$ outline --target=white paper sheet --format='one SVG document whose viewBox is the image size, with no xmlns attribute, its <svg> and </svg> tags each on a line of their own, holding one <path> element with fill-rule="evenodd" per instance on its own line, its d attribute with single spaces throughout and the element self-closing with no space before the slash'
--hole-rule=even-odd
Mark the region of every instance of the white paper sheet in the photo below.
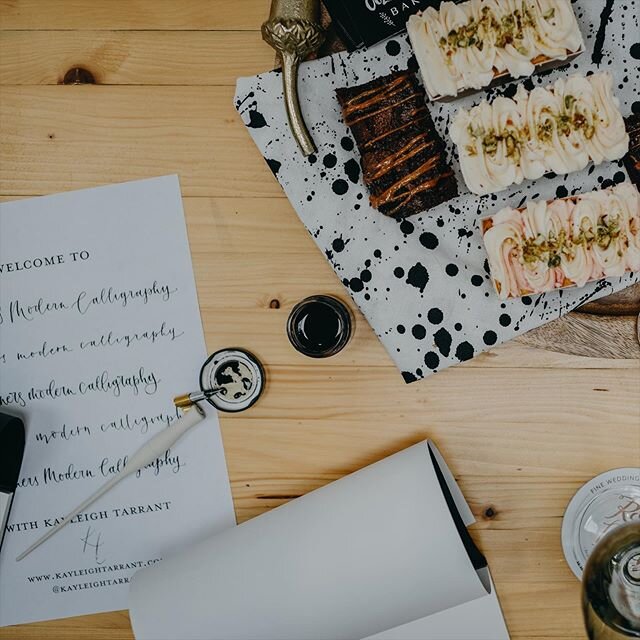
<svg viewBox="0 0 640 640">
<path fill-rule="evenodd" d="M 235 520 L 218 424 L 214 411 L 151 467 L 127 479 L 19 564 L 14 558 L 56 521 L 115 473 L 127 456 L 176 417 L 171 397 L 197 388 L 199 369 L 206 355 L 177 176 L 166 177 L 0 204 L 0 409 L 23 416 L 27 429 L 27 445 L 21 477 L 0 556 L 0 625 L 126 608 L 129 578 L 134 572 L 203 537 L 235 524 Z"/>
<path fill-rule="evenodd" d="M 422 442 L 202 543 L 136 575 L 132 581 L 130 615 L 137 640 L 167 640 L 179 637 L 184 640 L 356 640 L 412 622 L 417 630 L 421 619 L 480 599 L 487 607 L 479 606 L 486 637 L 508 638 L 495 596 L 487 595 L 490 580 L 487 569 L 476 572 L 457 531 L 436 476 L 427 444 Z M 454 481 L 443 468 L 446 483 Z M 436 630 L 446 623 L 434 621 Z M 461 513 L 462 520 L 468 520 L 469 513 Z M 466 620 L 467 631 L 474 622 Z"/>
</svg>

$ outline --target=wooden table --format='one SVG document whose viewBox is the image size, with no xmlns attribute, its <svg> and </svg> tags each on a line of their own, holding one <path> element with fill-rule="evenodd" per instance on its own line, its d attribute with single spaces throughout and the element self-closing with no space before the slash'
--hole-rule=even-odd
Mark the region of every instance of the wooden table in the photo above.
<svg viewBox="0 0 640 640">
<path fill-rule="evenodd" d="M 180 175 L 208 349 L 240 344 L 258 354 L 267 366 L 270 386 L 261 402 L 246 414 L 222 417 L 222 429 L 238 519 L 243 521 L 422 439 L 433 437 L 445 455 L 478 519 L 472 535 L 489 559 L 512 638 L 583 638 L 578 584 L 565 563 L 559 543 L 563 508 L 581 483 L 607 469 L 640 463 L 640 361 L 589 359 L 542 351 L 513 342 L 417 384 L 406 386 L 361 314 L 357 316 L 355 339 L 343 353 L 326 361 L 307 360 L 289 347 L 284 324 L 292 305 L 306 295 L 325 292 L 347 298 L 344 289 L 304 229 L 250 139 L 232 105 L 235 78 L 272 68 L 274 53 L 261 41 L 259 27 L 268 12 L 269 0 L 0 0 L 0 195 L 6 200 L 171 173 Z M 132 638 L 126 611 L 2 629 L 1 639 Z"/>
</svg>

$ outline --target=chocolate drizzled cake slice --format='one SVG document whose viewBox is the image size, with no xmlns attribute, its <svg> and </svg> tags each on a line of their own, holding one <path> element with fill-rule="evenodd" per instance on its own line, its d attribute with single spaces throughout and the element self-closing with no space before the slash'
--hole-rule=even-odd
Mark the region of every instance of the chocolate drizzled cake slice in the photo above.
<svg viewBox="0 0 640 640">
<path fill-rule="evenodd" d="M 436 130 L 425 103 L 425 94 L 412 73 L 404 71 L 394 73 L 357 87 L 336 89 L 337 97 L 342 107 L 345 123 L 350 127 L 361 154 L 364 180 L 369 189 L 371 205 L 384 214 L 398 219 L 427 210 L 458 195 L 457 183 L 451 169 L 446 162 L 444 145 Z"/>
<path fill-rule="evenodd" d="M 628 152 L 623 159 L 624 165 L 627 170 L 630 179 L 640 190 L 640 114 L 635 114 L 625 118 L 625 127 L 629 137 L 629 148 Z"/>
</svg>

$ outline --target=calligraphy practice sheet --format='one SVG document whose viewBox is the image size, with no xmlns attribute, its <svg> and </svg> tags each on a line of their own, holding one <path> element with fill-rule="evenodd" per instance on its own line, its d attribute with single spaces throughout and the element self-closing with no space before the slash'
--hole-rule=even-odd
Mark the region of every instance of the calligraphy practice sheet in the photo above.
<svg viewBox="0 0 640 640">
<path fill-rule="evenodd" d="M 0 626 L 126 608 L 131 574 L 198 540 L 235 524 L 234 514 L 218 423 L 212 407 L 207 418 L 153 463 L 123 481 L 20 563 L 15 558 L 70 510 L 123 468 L 127 456 L 178 417 L 171 398 L 198 388 L 198 374 L 206 353 L 177 176 L 166 177 L 0 204 L 0 410 L 23 418 L 27 431 L 25 458 L 0 557 Z"/>
</svg>

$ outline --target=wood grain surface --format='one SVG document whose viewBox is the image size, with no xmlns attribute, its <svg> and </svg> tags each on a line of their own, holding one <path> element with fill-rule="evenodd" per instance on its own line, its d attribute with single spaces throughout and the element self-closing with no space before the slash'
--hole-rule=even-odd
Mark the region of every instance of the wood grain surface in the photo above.
<svg viewBox="0 0 640 640">
<path fill-rule="evenodd" d="M 636 315 L 640 313 L 640 283 L 626 288 L 615 294 L 587 303 L 580 308 L 581 312 L 595 314 L 622 315 Z"/>
<path fill-rule="evenodd" d="M 589 357 L 603 357 L 629 359 L 640 358 L 640 337 L 638 326 L 638 317 L 634 315 L 599 314 L 579 312 L 575 312 L 531 331 L 519 338 L 520 342 L 536 347 L 550 349 L 561 352 Z M 609 311 L 604 302 L 604 310 Z"/>
<path fill-rule="evenodd" d="M 640 358 L 640 284 L 635 284 L 617 293 L 585 304 L 576 311 L 531 331 L 519 338 L 522 343 L 563 353 L 589 357 L 602 357 L 626 359 Z"/>
<path fill-rule="evenodd" d="M 636 358 L 583 357 L 542 350 L 514 341 L 417 384 L 405 386 L 380 343 L 356 309 L 356 335 L 346 350 L 330 360 L 309 361 L 289 347 L 284 328 L 288 312 L 301 297 L 324 291 L 351 301 L 300 222 L 249 138 L 232 105 L 234 77 L 268 70 L 273 64 L 273 51 L 261 43 L 258 28 L 269 11 L 265 0 L 0 0 L 0 197 L 5 200 L 177 172 L 181 182 L 203 322 L 209 350 L 237 344 L 256 352 L 266 365 L 269 381 L 265 398 L 247 413 L 220 418 L 237 516 L 241 522 L 428 436 L 440 446 L 479 520 L 471 532 L 489 560 L 513 640 L 584 639 L 579 607 L 579 584 L 563 561 L 559 528 L 566 503 L 582 483 L 606 469 L 640 464 L 640 360 Z M 120 640 L 132 638 L 127 612 L 111 613 L 0 629 L 2 640 Z M 65 78 L 92 82 L 84 85 L 63 84 Z"/>
</svg>

